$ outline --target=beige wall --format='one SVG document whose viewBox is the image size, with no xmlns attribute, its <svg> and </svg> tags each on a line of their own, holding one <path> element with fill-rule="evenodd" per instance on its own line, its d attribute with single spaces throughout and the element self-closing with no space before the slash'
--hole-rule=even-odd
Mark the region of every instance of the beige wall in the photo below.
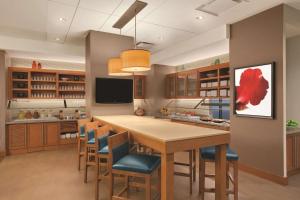
<svg viewBox="0 0 300 200">
<path fill-rule="evenodd" d="M 300 94 L 299 90 L 300 82 L 299 76 L 300 78 L 300 57 L 299 59 L 300 51 L 300 36 L 299 36 L 287 39 L 287 71 L 287 103 L 287 120 L 292 119 L 296 120 L 300 123 L 300 109 L 299 105 L 300 99 Z"/>
<path fill-rule="evenodd" d="M 231 127 L 232 143 L 234 147 L 238 152 L 240 156 L 240 162 L 247 165 L 272 174 L 280 176 L 285 176 L 284 155 L 284 144 L 285 140 L 284 129 L 284 84 L 285 68 L 284 64 L 285 40 L 283 24 L 283 14 L 284 6 L 281 5 L 236 23 L 231 26 L 230 52 L 230 64 L 232 68 L 231 73 L 231 86 L 233 89 L 233 68 L 243 66 L 266 63 L 276 61 L 275 92 L 275 120 L 243 117 L 237 117 L 231 113 Z M 231 97 L 234 97 L 232 91 Z M 233 104 L 233 98 L 231 98 Z"/>
<path fill-rule="evenodd" d="M 108 77 L 107 64 L 108 59 L 114 57 L 118 57 L 123 50 L 129 49 L 133 48 L 133 38 L 131 37 L 108 33 L 94 31 L 90 31 L 86 39 L 86 75 L 87 79 L 86 86 L 86 98 L 87 110 L 89 114 L 94 115 L 102 115 L 125 114 L 133 114 L 134 111 L 133 104 L 95 104 L 95 81 L 96 77 Z"/>
<path fill-rule="evenodd" d="M 0 51 L 0 114 L 0 154 L 5 151 L 5 122 L 6 104 L 6 74 L 5 57 L 5 53 L 4 51 Z"/>
</svg>

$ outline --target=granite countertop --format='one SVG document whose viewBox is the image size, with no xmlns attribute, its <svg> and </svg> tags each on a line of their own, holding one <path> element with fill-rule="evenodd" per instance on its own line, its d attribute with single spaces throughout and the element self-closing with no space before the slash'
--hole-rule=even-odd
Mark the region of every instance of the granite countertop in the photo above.
<svg viewBox="0 0 300 200">
<path fill-rule="evenodd" d="M 300 128 L 288 128 L 287 127 L 286 132 L 287 135 L 296 134 L 300 134 Z"/>
<path fill-rule="evenodd" d="M 12 124 L 22 124 L 27 123 L 25 124 L 30 123 L 35 123 L 52 122 L 58 122 L 73 121 L 77 121 L 77 119 L 64 119 L 62 120 L 55 117 L 49 117 L 47 118 L 31 119 L 18 119 L 10 121 L 7 121 L 6 123 L 7 125 Z"/>
</svg>

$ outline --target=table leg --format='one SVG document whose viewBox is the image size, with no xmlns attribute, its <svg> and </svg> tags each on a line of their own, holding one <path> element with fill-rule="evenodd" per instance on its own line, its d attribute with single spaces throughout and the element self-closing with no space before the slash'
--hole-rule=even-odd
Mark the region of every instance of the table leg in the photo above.
<svg viewBox="0 0 300 200">
<path fill-rule="evenodd" d="M 216 173 L 215 184 L 216 191 L 215 198 L 217 200 L 227 200 L 226 187 L 226 148 L 227 148 L 226 144 L 222 144 L 224 145 L 220 145 L 216 146 L 216 160 L 215 175 Z"/>
<path fill-rule="evenodd" d="M 174 198 L 174 154 L 172 153 L 170 154 L 161 154 L 161 200 L 173 200 Z"/>
</svg>

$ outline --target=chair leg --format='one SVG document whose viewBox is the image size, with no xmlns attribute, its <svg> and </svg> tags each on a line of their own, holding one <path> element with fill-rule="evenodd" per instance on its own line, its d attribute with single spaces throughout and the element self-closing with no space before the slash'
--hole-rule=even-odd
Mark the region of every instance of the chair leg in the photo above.
<svg viewBox="0 0 300 200">
<path fill-rule="evenodd" d="M 157 190 L 160 198 L 161 196 L 161 169 L 159 166 L 158 171 L 158 175 Z"/>
<path fill-rule="evenodd" d="M 96 183 L 95 187 L 96 185 L 95 194 L 95 200 L 98 200 L 99 196 L 99 172 L 100 160 L 97 156 L 95 157 L 96 161 Z"/>
<path fill-rule="evenodd" d="M 129 182 L 129 177 L 127 176 L 125 176 L 125 180 L 126 194 L 126 198 L 128 198 Z"/>
<path fill-rule="evenodd" d="M 193 150 L 193 180 L 195 183 L 196 179 L 196 150 Z"/>
<path fill-rule="evenodd" d="M 233 164 L 234 176 L 233 180 L 234 178 L 234 200 L 238 200 L 238 161 L 234 161 Z"/>
<path fill-rule="evenodd" d="M 78 139 L 77 149 L 78 151 L 78 169 L 80 172 L 80 163 L 81 159 L 80 161 L 81 158 L 81 154 L 80 156 L 81 150 L 81 141 L 79 137 Z"/>
<path fill-rule="evenodd" d="M 149 175 L 150 176 L 146 176 L 145 181 L 146 185 L 145 190 L 146 188 L 146 200 L 151 200 L 151 176 Z"/>
<path fill-rule="evenodd" d="M 84 178 L 84 183 L 87 183 L 87 177 L 88 163 L 87 165 L 88 161 L 88 147 L 85 147 L 85 152 L 83 153 L 85 153 L 84 157 L 85 161 L 85 165 Z"/>
<path fill-rule="evenodd" d="M 190 194 L 192 194 L 193 186 L 193 151 L 191 151 L 193 150 L 189 151 L 189 174 L 190 190 Z"/>
<path fill-rule="evenodd" d="M 226 164 L 226 188 L 229 189 L 230 183 L 229 179 L 230 169 L 230 164 L 228 161 Z"/>
<path fill-rule="evenodd" d="M 205 162 L 200 156 L 199 163 L 199 191 L 200 199 L 204 200 L 204 196 L 205 180 Z"/>
<path fill-rule="evenodd" d="M 114 177 L 112 173 L 110 171 L 109 176 L 109 200 L 111 200 L 113 196 L 114 190 L 113 192 L 114 182 Z"/>
</svg>

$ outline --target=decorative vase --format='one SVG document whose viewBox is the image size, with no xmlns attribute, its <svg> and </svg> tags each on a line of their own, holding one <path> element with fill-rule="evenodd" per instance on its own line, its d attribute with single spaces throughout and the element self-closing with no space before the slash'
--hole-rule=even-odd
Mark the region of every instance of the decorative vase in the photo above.
<svg viewBox="0 0 300 200">
<path fill-rule="evenodd" d="M 32 69 L 37 69 L 37 65 L 36 61 L 33 61 L 32 64 Z"/>
<path fill-rule="evenodd" d="M 41 69 L 42 67 L 41 63 L 38 63 L 38 69 Z"/>
</svg>

